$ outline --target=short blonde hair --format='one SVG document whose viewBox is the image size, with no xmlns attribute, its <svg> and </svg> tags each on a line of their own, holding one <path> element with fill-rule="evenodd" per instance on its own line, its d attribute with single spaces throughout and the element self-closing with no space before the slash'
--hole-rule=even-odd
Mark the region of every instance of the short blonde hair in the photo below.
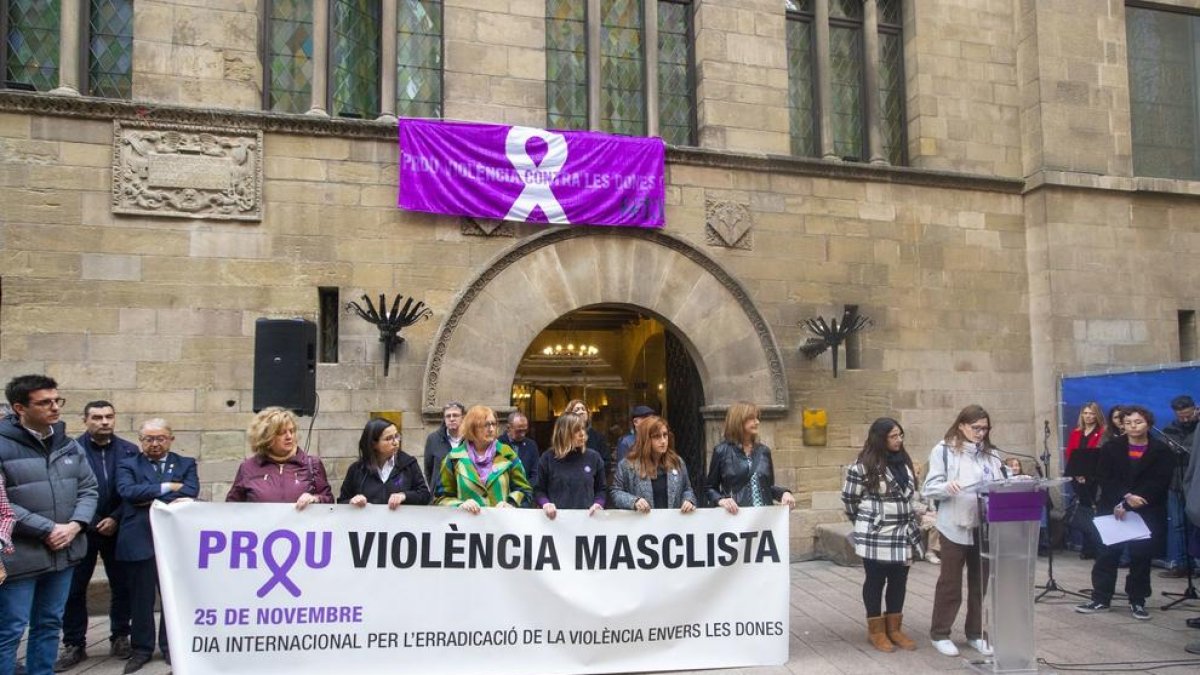
<svg viewBox="0 0 1200 675">
<path fill-rule="evenodd" d="M 730 406 L 727 412 L 724 428 L 724 437 L 728 442 L 739 444 L 748 440 L 753 441 L 757 439 L 743 439 L 745 425 L 748 421 L 759 417 L 759 407 L 751 402 L 740 401 Z"/>
<path fill-rule="evenodd" d="M 478 450 L 483 450 L 482 444 L 484 426 L 489 417 L 495 420 L 495 412 L 488 406 L 476 405 L 468 409 L 463 419 L 460 429 L 461 436 L 468 441 Z"/>
<path fill-rule="evenodd" d="M 290 425 L 294 431 L 297 427 L 297 419 L 291 411 L 281 407 L 272 406 L 264 409 L 258 413 L 247 430 L 247 436 L 252 452 L 259 457 L 266 456 L 274 438 L 281 433 L 283 429 Z"/>
<path fill-rule="evenodd" d="M 562 459 L 574 450 L 574 438 L 579 431 L 586 431 L 586 425 L 579 416 L 569 412 L 563 414 L 557 419 L 553 428 L 551 446 L 555 458 Z"/>
</svg>

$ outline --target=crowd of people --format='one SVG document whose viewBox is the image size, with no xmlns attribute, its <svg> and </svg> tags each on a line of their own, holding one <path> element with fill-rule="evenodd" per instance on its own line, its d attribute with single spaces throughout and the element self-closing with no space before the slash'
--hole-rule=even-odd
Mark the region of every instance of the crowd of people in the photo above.
<svg viewBox="0 0 1200 675">
<path fill-rule="evenodd" d="M 702 485 L 694 486 L 665 419 L 644 405 L 631 410 L 632 427 L 612 455 L 603 436 L 591 428 L 585 402 L 572 399 L 553 424 L 550 446 L 544 453 L 529 435 L 529 419 L 519 412 L 510 413 L 503 436 L 493 409 L 451 402 L 443 408 L 443 424 L 426 438 L 424 466 L 401 450 L 401 433 L 391 421 L 372 417 L 361 430 L 357 459 L 347 468 L 336 499 L 323 461 L 300 447 L 296 416 L 276 406 L 258 412 L 247 431 L 249 456 L 240 464 L 225 501 L 293 504 L 298 511 L 315 504 L 455 507 L 476 515 L 484 508 L 532 508 L 553 520 L 562 509 L 594 513 L 610 507 L 644 513 L 665 508 L 687 514 L 708 505 L 736 515 L 741 507 L 796 504 L 790 490 L 776 483 L 771 449 L 759 439 L 759 410 L 749 402 L 729 406 L 721 441 L 712 451 Z M 151 660 L 156 647 L 170 664 L 170 644 L 162 617 L 155 623 L 158 577 L 149 514 L 152 503 L 197 500 L 201 489 L 195 460 L 172 451 L 175 435 L 166 419 L 148 418 L 137 427 L 137 444 L 116 436 L 116 408 L 110 401 L 94 400 L 82 406 L 83 434 L 68 437 L 57 382 L 41 374 L 13 378 L 4 390 L 11 411 L 0 424 L 0 674 L 63 672 L 86 660 L 87 588 L 100 558 L 111 587 L 109 654 L 127 660 L 124 673 L 137 672 Z M 943 655 L 960 653 L 950 633 L 963 601 L 963 577 L 966 573 L 965 641 L 981 655 L 992 651 L 984 630 L 982 604 L 988 572 L 975 485 L 1023 474 L 1019 459 L 1003 460 L 991 440 L 991 417 L 981 406 L 964 407 L 918 470 L 904 445 L 904 429 L 896 419 L 880 418 L 870 426 L 862 450 L 846 472 L 841 497 L 853 526 L 853 544 L 865 567 L 862 595 L 870 644 L 882 652 L 918 648 L 902 627 L 908 572 L 915 559 L 940 562 L 929 632 L 933 647 Z M 1196 406 L 1189 396 L 1172 400 L 1175 421 L 1158 431 L 1152 411 L 1137 405 L 1114 406 L 1106 417 L 1096 402 L 1085 403 L 1064 447 L 1065 475 L 1070 477 L 1083 558 L 1094 558 L 1091 598 L 1074 609 L 1087 614 L 1110 610 L 1120 566 L 1129 566 L 1124 588 L 1132 617 L 1146 621 L 1153 557 L 1165 549 L 1166 576 L 1174 576 L 1200 552 L 1200 516 L 1200 478 L 1197 467 Z M 1107 546 L 1097 537 L 1089 517 L 1110 514 L 1121 520 L 1133 512 L 1147 524 L 1151 538 Z M 25 665 L 17 664 L 17 646 L 28 629 Z M 1200 653 L 1199 641 L 1187 649 Z"/>
<path fill-rule="evenodd" d="M 116 435 L 116 406 L 105 400 L 90 401 L 82 407 L 84 432 L 76 438 L 67 435 L 57 381 L 40 374 L 11 379 L 4 391 L 11 410 L 0 422 L 0 675 L 42 675 L 69 670 L 86 660 L 87 590 L 100 557 L 111 586 L 109 655 L 127 660 L 123 672 L 134 673 L 151 661 L 156 648 L 169 665 L 170 647 L 164 619 L 153 620 L 159 585 L 150 520 L 151 505 L 196 500 L 201 489 L 195 460 L 172 451 L 175 435 L 166 419 L 149 419 L 138 425 L 137 445 Z M 424 466 L 403 451 L 400 429 L 387 419 L 371 418 L 361 431 L 357 459 L 347 468 L 336 499 L 323 461 L 300 447 L 296 416 L 289 410 L 272 406 L 257 413 L 247 431 L 249 456 L 240 464 L 224 500 L 233 502 L 288 503 L 300 511 L 313 504 L 385 505 L 389 508 L 430 505 L 456 507 L 475 515 L 487 507 L 539 509 L 550 520 L 561 510 L 599 511 L 610 507 L 644 513 L 658 508 L 690 513 L 700 506 L 699 493 L 732 515 L 741 507 L 796 504 L 790 491 L 776 483 L 771 451 L 759 438 L 759 410 L 751 403 L 737 403 L 728 410 L 723 441 L 716 447 L 704 485 L 694 487 L 666 421 L 644 405 L 633 408 L 631 434 L 620 442 L 615 462 L 603 436 L 590 427 L 586 403 L 572 399 L 554 423 L 550 447 L 543 453 L 528 435 L 529 421 L 520 411 L 509 415 L 504 436 L 492 408 L 449 403 L 443 408 L 443 424 L 426 438 Z M 25 664 L 17 664 L 18 645 L 28 629 Z"/>
<path fill-rule="evenodd" d="M 967 576 L 967 606 L 964 629 L 967 644 L 983 656 L 993 653 L 984 630 L 982 602 L 989 572 L 982 539 L 980 499 L 973 487 L 984 482 L 1024 476 L 1019 457 L 1003 459 L 991 439 L 991 420 L 984 408 L 974 404 L 964 408 L 929 454 L 924 482 L 918 487 L 918 473 L 904 445 L 904 429 L 893 419 L 881 418 L 872 423 L 860 455 L 846 471 L 841 500 L 854 527 L 853 542 L 865 570 L 862 592 L 869 641 L 877 650 L 916 649 L 916 643 L 901 630 L 908 571 L 912 561 L 932 555 L 925 550 L 930 539 L 940 545 L 940 571 L 935 590 L 930 630 L 931 645 L 942 655 L 957 656 L 960 650 L 951 637 L 951 629 L 962 603 L 963 568 Z M 1081 614 L 1110 611 L 1120 567 L 1128 567 L 1124 589 L 1133 619 L 1150 620 L 1145 604 L 1151 596 L 1151 567 L 1155 555 L 1166 549 L 1164 578 L 1189 574 L 1193 557 L 1200 556 L 1200 475 L 1196 404 L 1185 394 L 1170 402 L 1175 418 L 1169 426 L 1159 431 L 1152 411 L 1140 405 L 1115 406 L 1106 418 L 1097 402 L 1085 403 L 1064 447 L 1064 475 L 1072 478 L 1067 498 L 1075 501 L 1073 522 L 1080 535 L 1083 559 L 1093 559 L 1091 598 L 1074 609 Z M 1091 518 L 1109 514 L 1120 521 L 1136 513 L 1150 530 L 1150 538 L 1105 545 L 1098 535 Z M 1200 640 L 1186 646 L 1190 653 L 1200 653 Z M 1200 629 L 1200 620 L 1188 619 L 1188 625 Z"/>
</svg>

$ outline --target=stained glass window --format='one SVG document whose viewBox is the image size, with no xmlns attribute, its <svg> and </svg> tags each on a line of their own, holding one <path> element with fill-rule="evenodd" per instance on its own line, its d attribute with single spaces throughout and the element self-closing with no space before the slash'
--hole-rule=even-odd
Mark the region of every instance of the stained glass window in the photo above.
<svg viewBox="0 0 1200 675">
<path fill-rule="evenodd" d="M 397 13 L 396 114 L 400 116 L 440 118 L 442 114 L 443 95 L 442 64 L 443 9 L 441 0 L 400 0 Z"/>
<path fill-rule="evenodd" d="M 830 88 L 831 138 L 822 139 L 817 121 L 820 114 L 819 103 L 815 94 L 816 62 L 814 31 L 815 9 L 813 0 L 783 0 L 788 16 L 787 45 L 788 52 L 791 153 L 800 156 L 817 156 L 824 144 L 831 143 L 836 156 L 853 161 L 868 160 L 866 110 L 869 96 L 878 96 L 880 105 L 879 134 L 884 155 L 890 163 L 899 165 L 905 162 L 905 103 L 901 0 L 877 0 L 879 50 L 878 63 L 870 61 L 865 49 L 864 26 L 865 18 L 862 0 L 829 0 L 829 71 L 827 75 Z M 878 75 L 878 92 L 866 92 L 865 84 L 866 68 L 875 68 Z"/>
<path fill-rule="evenodd" d="M 1135 175 L 1189 179 L 1200 179 L 1200 116 L 1197 109 L 1197 94 L 1200 89 L 1197 54 L 1200 49 L 1200 17 L 1190 15 L 1131 6 L 1126 8 L 1133 156 Z"/>
<path fill-rule="evenodd" d="M 332 68 L 331 86 L 332 90 L 332 115 L 336 116 L 372 119 L 379 114 L 380 36 L 381 8 L 379 0 L 333 0 L 330 57 Z"/>
<path fill-rule="evenodd" d="M 648 7 L 643 0 L 546 0 L 547 127 L 584 130 L 594 125 L 603 131 L 632 135 L 647 134 L 647 107 L 652 104 L 657 108 L 658 133 L 669 144 L 686 145 L 695 143 L 695 85 L 692 64 L 692 0 L 652 0 Z M 656 18 L 657 42 L 647 43 L 645 20 L 648 9 Z M 647 63 L 657 67 L 656 87 L 647 87 Z M 589 8 L 598 13 L 600 26 L 587 27 Z M 599 82 L 589 82 L 590 67 L 599 67 Z M 597 43 L 589 53 L 589 36 L 598 36 Z M 599 110 L 598 119 L 589 119 L 594 103 Z M 648 90 L 653 90 L 655 99 L 650 101 Z"/>
<path fill-rule="evenodd" d="M 269 76 L 267 108 L 278 112 L 301 113 L 311 108 L 313 66 L 313 0 L 270 0 L 267 56 Z"/>
<path fill-rule="evenodd" d="M 601 114 L 600 126 L 603 131 L 633 135 L 645 135 L 645 70 L 643 40 L 643 9 L 640 0 L 603 0 L 601 4 L 601 31 L 600 42 L 601 74 L 600 98 Z"/>
<path fill-rule="evenodd" d="M 128 99 L 132 97 L 133 9 L 133 0 L 90 0 L 88 24 L 88 68 L 87 95 L 100 97 Z"/>
<path fill-rule="evenodd" d="M 586 0 L 548 0 L 546 9 L 547 123 L 548 128 L 584 130 L 588 128 L 588 91 L 586 25 Z"/>
<path fill-rule="evenodd" d="M 48 91 L 57 87 L 59 83 L 59 58 L 60 3 L 43 0 L 7 0 L 7 27 L 4 77 L 8 81 L 28 85 L 39 91 Z"/>
<path fill-rule="evenodd" d="M 788 0 L 789 9 L 786 38 L 789 80 L 789 120 L 792 155 L 811 157 L 818 155 L 816 122 L 817 112 L 815 89 L 815 69 L 813 43 L 813 13 L 810 1 Z"/>
<path fill-rule="evenodd" d="M 834 151 L 837 156 L 846 159 L 859 160 L 864 159 L 864 119 L 863 54 L 862 31 L 860 26 L 835 26 L 830 27 L 830 73 L 832 108 L 832 128 Z"/>
<path fill-rule="evenodd" d="M 691 65 L 691 40 L 692 16 L 690 3 L 660 0 L 658 4 L 658 61 L 659 133 L 666 143 L 677 145 L 694 145 L 694 89 Z"/>
</svg>

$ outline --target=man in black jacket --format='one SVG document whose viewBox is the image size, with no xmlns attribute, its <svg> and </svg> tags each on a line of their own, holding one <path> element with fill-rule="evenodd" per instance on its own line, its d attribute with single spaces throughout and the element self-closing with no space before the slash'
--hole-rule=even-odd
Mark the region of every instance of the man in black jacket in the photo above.
<svg viewBox="0 0 1200 675">
<path fill-rule="evenodd" d="M 454 448 L 462 444 L 464 440 L 460 429 L 466 409 L 462 403 L 451 402 L 443 406 L 443 424 L 427 436 L 424 449 L 424 473 L 434 499 L 440 496 L 441 484 L 440 472 L 442 464 L 447 454 Z"/>
<path fill-rule="evenodd" d="M 0 587 L 0 675 L 12 675 L 15 666 L 17 649 L 25 629 L 29 627 L 26 661 L 28 675 L 49 675 L 53 670 L 65 602 L 69 591 L 74 567 L 87 551 L 86 539 L 78 536 L 92 521 L 97 506 L 97 481 L 77 442 L 65 434 L 65 426 L 59 419 L 65 400 L 59 396 L 55 380 L 41 375 L 23 375 L 10 380 L 4 393 L 14 412 L 0 422 L 0 466 L 17 523 L 13 535 L 14 553 L 5 559 L 10 578 Z"/>
<path fill-rule="evenodd" d="M 87 551 L 83 559 L 75 569 L 63 619 L 63 648 L 55 667 L 56 672 L 66 671 L 86 659 L 85 642 L 88 618 L 87 593 L 98 555 L 103 561 L 111 593 L 109 614 L 110 624 L 110 655 L 126 660 L 131 654 L 130 636 L 131 624 L 129 584 L 124 567 L 114 556 L 121 500 L 116 487 L 117 465 L 125 459 L 138 456 L 139 450 L 136 445 L 117 436 L 114 431 L 116 414 L 114 406 L 104 399 L 86 403 L 83 415 L 85 432 L 76 439 L 83 451 L 98 482 L 98 501 L 96 513 L 86 533 Z"/>
</svg>

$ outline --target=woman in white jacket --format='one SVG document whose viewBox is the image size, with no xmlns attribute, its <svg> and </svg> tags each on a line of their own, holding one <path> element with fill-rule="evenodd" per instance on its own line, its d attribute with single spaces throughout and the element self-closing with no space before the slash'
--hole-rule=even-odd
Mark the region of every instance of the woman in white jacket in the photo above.
<svg viewBox="0 0 1200 675">
<path fill-rule="evenodd" d="M 965 631 L 968 644 L 985 656 L 993 653 L 982 630 L 982 599 L 988 571 L 980 550 L 980 516 L 975 492 L 969 489 L 977 483 L 1001 479 L 1004 475 L 1002 462 L 990 440 L 990 417 L 981 406 L 973 404 L 963 409 L 940 442 L 931 451 L 923 492 L 927 498 L 939 501 L 936 527 L 941 539 L 941 568 L 936 586 L 930 633 L 933 646 L 943 655 L 954 656 L 960 654 L 949 634 L 962 601 L 962 571 L 966 566 L 968 591 Z"/>
</svg>

